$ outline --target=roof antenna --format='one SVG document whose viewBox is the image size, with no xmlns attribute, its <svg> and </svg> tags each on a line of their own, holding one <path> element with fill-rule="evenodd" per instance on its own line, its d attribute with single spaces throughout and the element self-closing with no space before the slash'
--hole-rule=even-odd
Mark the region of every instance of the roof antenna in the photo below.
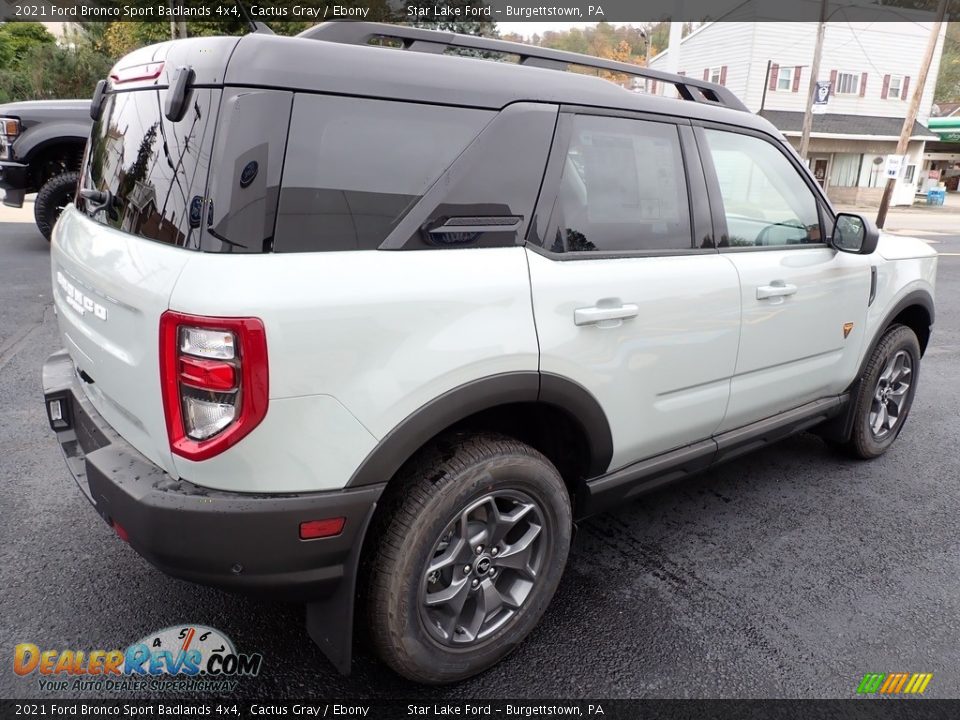
<svg viewBox="0 0 960 720">
<path fill-rule="evenodd" d="M 250 32 L 255 33 L 268 34 L 272 35 L 275 34 L 266 23 L 262 22 L 253 21 L 241 0 L 235 0 L 235 4 L 239 11 L 239 12 L 250 28 Z"/>
</svg>

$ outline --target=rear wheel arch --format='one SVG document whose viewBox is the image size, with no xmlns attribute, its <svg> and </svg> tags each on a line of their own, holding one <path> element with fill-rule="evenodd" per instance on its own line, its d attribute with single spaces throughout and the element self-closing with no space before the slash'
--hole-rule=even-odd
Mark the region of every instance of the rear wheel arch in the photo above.
<svg viewBox="0 0 960 720">
<path fill-rule="evenodd" d="M 500 374 L 479 379 L 452 389 L 415 411 L 382 439 L 349 480 L 347 488 L 387 482 L 419 451 L 440 435 L 455 429 L 466 429 L 482 432 L 498 432 L 526 443 L 540 451 L 557 466 L 572 491 L 580 480 L 602 474 L 609 466 L 613 452 L 612 434 L 605 413 L 597 400 L 586 388 L 567 378 L 553 374 L 529 371 Z"/>
</svg>

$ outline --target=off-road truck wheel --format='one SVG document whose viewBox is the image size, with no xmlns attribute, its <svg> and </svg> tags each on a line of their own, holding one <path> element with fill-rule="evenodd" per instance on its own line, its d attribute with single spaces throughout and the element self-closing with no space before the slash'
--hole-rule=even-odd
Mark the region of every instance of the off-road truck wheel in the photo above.
<svg viewBox="0 0 960 720">
<path fill-rule="evenodd" d="M 49 241 L 52 233 L 53 228 L 62 211 L 74 198 L 81 173 L 74 171 L 70 171 L 52 177 L 42 186 L 37 195 L 35 203 L 35 217 L 36 223 L 42 235 Z"/>
<path fill-rule="evenodd" d="M 848 453 L 862 459 L 871 459 L 883 454 L 892 444 L 903 427 L 911 407 L 918 381 L 920 358 L 919 342 L 914 332 L 904 325 L 893 325 L 883 336 L 869 359 L 855 398 L 854 417 L 851 439 L 841 447 Z"/>
<path fill-rule="evenodd" d="M 492 434 L 452 434 L 427 448 L 402 471 L 400 490 L 388 500 L 368 567 L 367 614 L 371 642 L 380 657 L 398 673 L 417 682 L 437 684 L 461 680 L 491 667 L 515 648 L 538 623 L 558 585 L 569 551 L 572 523 L 569 495 L 555 467 L 541 453 L 511 438 Z"/>
</svg>

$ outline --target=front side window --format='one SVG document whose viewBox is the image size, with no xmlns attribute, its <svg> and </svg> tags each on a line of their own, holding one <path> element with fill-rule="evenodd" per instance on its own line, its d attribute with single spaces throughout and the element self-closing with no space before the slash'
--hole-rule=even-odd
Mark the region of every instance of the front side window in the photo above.
<svg viewBox="0 0 960 720">
<path fill-rule="evenodd" d="M 823 242 L 816 198 L 791 162 L 773 144 L 757 137 L 707 129 L 705 133 L 719 184 L 727 223 L 727 236 L 720 246 L 741 247 L 788 246 Z"/>
<path fill-rule="evenodd" d="M 556 228 L 555 235 L 547 239 L 547 249 L 557 253 L 602 251 L 621 252 L 687 249 L 692 247 L 689 207 L 683 161 L 677 127 L 672 124 L 620 118 L 578 115 L 573 118 L 571 137 L 565 154 L 560 188 L 550 226 Z"/>
<path fill-rule="evenodd" d="M 836 94 L 857 94 L 859 90 L 860 75 L 856 73 L 839 72 L 837 78 L 837 83 Z"/>
</svg>

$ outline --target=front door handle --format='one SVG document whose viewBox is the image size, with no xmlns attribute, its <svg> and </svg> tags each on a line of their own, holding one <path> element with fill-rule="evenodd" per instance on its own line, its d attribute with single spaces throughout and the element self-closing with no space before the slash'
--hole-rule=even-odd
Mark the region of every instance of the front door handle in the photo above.
<svg viewBox="0 0 960 720">
<path fill-rule="evenodd" d="M 758 287 L 756 291 L 756 298 L 759 300 L 789 296 L 795 294 L 798 288 L 794 285 L 786 283 L 781 280 L 773 280 L 770 285 L 762 286 Z"/>
<path fill-rule="evenodd" d="M 639 305 L 629 303 L 611 307 L 597 306 L 574 309 L 574 319 L 575 325 L 580 326 L 603 323 L 607 321 L 618 321 L 635 317 L 639 314 Z"/>
</svg>

